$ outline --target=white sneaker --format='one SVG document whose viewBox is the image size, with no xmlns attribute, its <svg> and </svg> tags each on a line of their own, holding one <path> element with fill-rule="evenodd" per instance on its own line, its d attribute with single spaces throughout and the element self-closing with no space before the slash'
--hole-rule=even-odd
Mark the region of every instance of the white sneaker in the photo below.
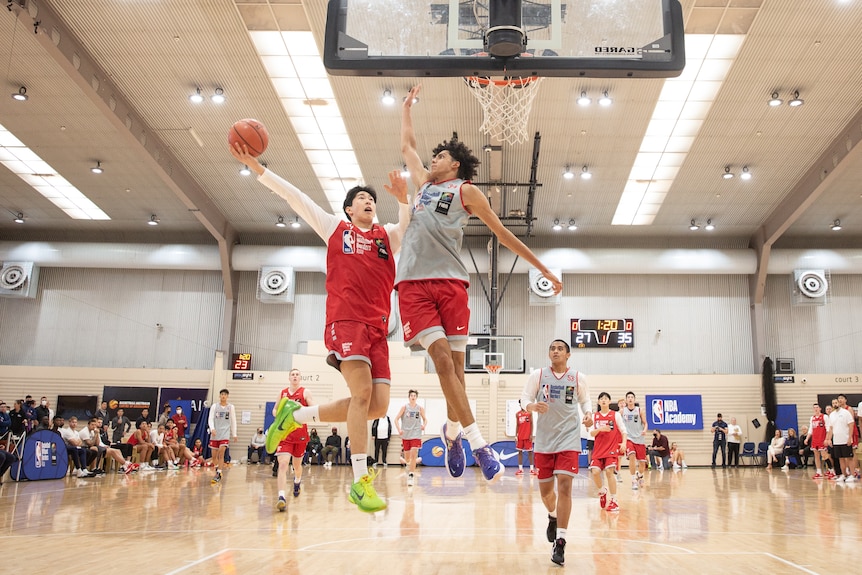
<svg viewBox="0 0 862 575">
<path fill-rule="evenodd" d="M 616 475 L 616 479 L 617 483 L 622 483 L 623 481 L 623 480 L 619 473 L 618 473 L 614 475 Z"/>
<path fill-rule="evenodd" d="M 846 483 L 858 482 L 860 480 L 854 476 L 847 476 L 845 480 Z"/>
<path fill-rule="evenodd" d="M 657 470 L 662 471 L 664 470 L 663 466 L 664 465 L 660 464 L 657 466 Z"/>
<path fill-rule="evenodd" d="M 632 490 L 638 490 L 638 483 L 637 479 L 632 479 Z"/>
<path fill-rule="evenodd" d="M 787 465 L 785 465 L 781 467 L 781 470 L 789 470 L 789 466 Z"/>
<path fill-rule="evenodd" d="M 681 467 L 678 463 L 674 463 L 673 465 L 673 469 L 675 470 L 679 470 Z"/>
<path fill-rule="evenodd" d="M 682 468 L 686 468 L 688 467 L 686 463 L 684 461 L 682 464 Z"/>
</svg>

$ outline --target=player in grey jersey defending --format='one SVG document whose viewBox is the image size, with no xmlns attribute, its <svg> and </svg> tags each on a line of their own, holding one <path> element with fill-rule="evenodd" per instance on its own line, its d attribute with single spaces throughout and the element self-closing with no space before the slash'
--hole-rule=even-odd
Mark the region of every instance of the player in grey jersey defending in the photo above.
<svg viewBox="0 0 862 575">
<path fill-rule="evenodd" d="M 572 479 L 578 474 L 581 445 L 581 425 L 592 426 L 592 408 L 585 376 L 569 368 L 570 345 L 562 340 L 553 340 L 548 348 L 551 366 L 532 372 L 526 383 L 520 399 L 521 408 L 538 413 L 534 453 L 542 501 L 549 513 L 549 521 L 546 533 L 549 542 L 554 543 L 551 561 L 563 566 L 566 541 L 566 532 L 572 505 Z"/>
<path fill-rule="evenodd" d="M 476 424 L 467 396 L 464 369 L 470 314 L 467 291 L 469 275 L 460 255 L 464 228 L 471 216 L 476 216 L 497 236 L 502 244 L 537 268 L 554 285 L 554 293 L 561 292 L 562 284 L 516 236 L 504 226 L 481 191 L 469 181 L 475 174 L 479 161 L 465 144 L 454 138 L 435 147 L 428 171 L 417 151 L 411 109 L 421 87 L 415 86 L 405 100 L 402 111 L 401 146 L 403 158 L 414 183 L 419 189 L 414 202 L 412 216 L 402 246 L 401 257 L 396 270 L 395 286 L 398 292 L 405 346 L 418 345 L 426 349 L 434 364 L 447 405 L 447 420 L 441 432 L 447 468 L 452 477 L 463 475 L 466 460 L 462 444 L 462 429 L 486 480 L 495 481 L 504 471 L 498 456 L 490 447 Z"/>
</svg>

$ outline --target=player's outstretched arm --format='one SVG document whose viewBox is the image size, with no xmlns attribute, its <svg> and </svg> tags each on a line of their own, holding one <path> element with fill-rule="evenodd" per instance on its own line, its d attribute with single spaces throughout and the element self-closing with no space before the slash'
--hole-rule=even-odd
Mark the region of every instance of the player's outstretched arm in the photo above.
<svg viewBox="0 0 862 575">
<path fill-rule="evenodd" d="M 402 155 L 406 165 L 411 175 L 412 180 L 417 188 L 424 184 L 429 178 L 429 173 L 425 168 L 417 150 L 417 147 L 411 112 L 413 103 L 421 89 L 421 85 L 417 85 L 412 88 L 404 101 L 402 109 L 401 142 Z"/>
<path fill-rule="evenodd" d="M 544 277 L 551 281 L 554 288 L 554 293 L 558 294 L 562 289 L 562 282 L 551 273 L 529 248 L 504 226 L 497 215 L 492 209 L 487 199 L 475 185 L 465 184 L 461 188 L 464 205 L 471 213 L 479 218 L 497 237 L 501 243 L 517 255 L 530 263 L 541 272 Z"/>
<path fill-rule="evenodd" d="M 384 189 L 398 201 L 399 205 L 399 218 L 397 224 L 385 224 L 384 228 L 389 236 L 391 248 L 394 255 L 400 251 L 402 240 L 406 232 L 411 217 L 407 187 L 407 182 L 400 174 L 400 170 L 393 170 L 388 173 L 390 185 L 384 185 Z"/>
</svg>

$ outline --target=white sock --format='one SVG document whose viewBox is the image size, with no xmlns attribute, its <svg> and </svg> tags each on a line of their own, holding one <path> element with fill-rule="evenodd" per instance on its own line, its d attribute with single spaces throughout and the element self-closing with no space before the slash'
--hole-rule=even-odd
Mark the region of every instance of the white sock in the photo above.
<svg viewBox="0 0 862 575">
<path fill-rule="evenodd" d="M 564 539 L 565 541 L 566 535 L 566 531 L 568 531 L 564 528 L 557 528 L 556 533 L 556 539 Z"/>
<path fill-rule="evenodd" d="M 294 484 L 297 485 L 301 483 L 301 478 L 294 478 Z"/>
<path fill-rule="evenodd" d="M 520 463 L 518 467 L 520 471 L 523 471 L 523 465 L 521 464 Z"/>
<path fill-rule="evenodd" d="M 294 421 L 301 424 L 319 422 L 319 404 L 314 406 L 304 406 L 293 412 Z"/>
<path fill-rule="evenodd" d="M 449 440 L 454 440 L 461 431 L 461 427 L 460 422 L 453 421 L 447 418 L 446 425 L 446 435 Z"/>
<path fill-rule="evenodd" d="M 278 495 L 280 498 L 284 498 L 285 496 L 285 491 L 281 490 L 278 491 Z"/>
<path fill-rule="evenodd" d="M 368 474 L 367 458 L 367 454 L 361 454 L 351 453 L 351 460 L 354 477 L 354 482 L 358 482 L 362 477 Z"/>
<path fill-rule="evenodd" d="M 470 444 L 470 448 L 475 451 L 489 445 L 482 436 L 477 424 L 475 422 L 463 428 L 463 432 L 464 436 Z"/>
</svg>

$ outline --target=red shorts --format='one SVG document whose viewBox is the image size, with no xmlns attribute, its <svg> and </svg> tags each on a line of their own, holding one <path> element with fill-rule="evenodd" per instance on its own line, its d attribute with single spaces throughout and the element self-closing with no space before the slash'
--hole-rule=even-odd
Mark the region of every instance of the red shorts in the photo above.
<svg viewBox="0 0 862 575">
<path fill-rule="evenodd" d="M 533 447 L 532 448 L 532 443 L 531 439 L 518 439 L 516 445 L 516 449 L 520 451 L 531 451 Z"/>
<path fill-rule="evenodd" d="M 304 455 L 308 441 L 308 434 L 307 427 L 303 426 L 289 434 L 284 440 L 279 443 L 276 449 L 276 455 L 281 454 L 288 454 L 301 459 Z"/>
<path fill-rule="evenodd" d="M 629 456 L 634 452 L 637 461 L 647 461 L 646 452 L 646 448 L 645 444 L 634 444 L 631 440 L 627 440 L 626 451 L 626 455 Z"/>
<path fill-rule="evenodd" d="M 600 470 L 604 470 L 610 468 L 616 468 L 617 464 L 618 456 L 612 456 L 614 457 L 600 458 L 594 458 L 590 463 L 590 468 L 595 468 Z"/>
<path fill-rule="evenodd" d="M 209 447 L 212 449 L 218 449 L 222 446 L 229 446 L 230 440 L 210 440 L 209 443 Z"/>
<path fill-rule="evenodd" d="M 576 451 L 564 451 L 555 453 L 534 453 L 534 462 L 538 471 L 538 477 L 539 481 L 551 479 L 555 473 L 570 475 L 577 475 L 579 470 L 579 459 L 580 453 Z"/>
<path fill-rule="evenodd" d="M 823 440 L 820 440 L 812 439 L 811 444 L 811 449 L 813 450 L 822 451 L 826 451 L 827 449 Z"/>
<path fill-rule="evenodd" d="M 449 339 L 466 339 L 468 334 L 470 313 L 468 303 L 467 284 L 460 280 L 422 280 L 401 282 L 397 285 L 401 321 L 403 329 L 405 345 L 409 347 L 418 343 L 416 340 L 430 332 L 442 330 Z"/>
<path fill-rule="evenodd" d="M 339 362 L 347 360 L 359 360 L 368 363 L 371 368 L 372 382 L 390 384 L 389 350 L 386 331 L 361 322 L 353 321 L 338 321 L 326 326 L 324 338 L 331 357 L 334 356 Z M 361 306 L 361 301 L 356 303 Z"/>
<path fill-rule="evenodd" d="M 421 439 L 402 439 L 402 449 L 406 452 L 412 449 L 420 449 L 422 443 Z"/>
</svg>

